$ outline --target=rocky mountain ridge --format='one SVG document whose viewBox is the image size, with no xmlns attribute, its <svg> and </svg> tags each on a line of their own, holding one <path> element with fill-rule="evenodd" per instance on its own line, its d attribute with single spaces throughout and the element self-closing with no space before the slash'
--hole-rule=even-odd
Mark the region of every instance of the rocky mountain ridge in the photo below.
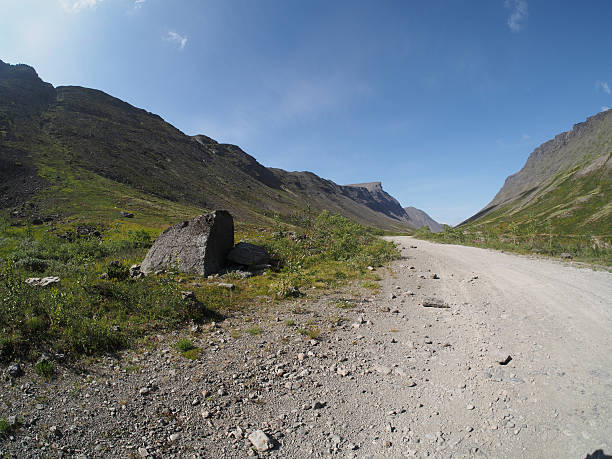
<svg viewBox="0 0 612 459">
<path fill-rule="evenodd" d="M 561 232 L 566 230 L 580 233 L 586 230 L 604 232 L 612 223 L 612 207 L 610 203 L 612 184 L 612 110 L 608 110 L 589 117 L 586 121 L 575 124 L 571 130 L 557 135 L 534 150 L 520 171 L 508 177 L 500 190 L 489 204 L 462 224 L 472 223 L 499 222 L 513 219 L 519 222 L 530 220 L 536 225 L 550 224 L 558 227 Z"/>
<path fill-rule="evenodd" d="M 37 206 L 44 207 L 52 203 L 56 214 L 71 214 L 83 208 L 95 207 L 97 215 L 113 206 L 137 211 L 148 196 L 199 209 L 227 209 L 242 221 L 261 221 L 276 214 L 287 215 L 306 207 L 340 214 L 366 225 L 388 230 L 404 231 L 414 228 L 397 201 L 384 192 L 381 187 L 342 186 L 309 172 L 292 172 L 265 167 L 237 146 L 218 142 L 204 135 L 188 136 L 156 115 L 97 90 L 73 86 L 54 87 L 40 79 L 33 68 L 25 65 L 11 65 L 0 61 L 0 159 L 2 163 L 3 195 L 12 197 L 0 203 L 4 208 L 18 205 L 28 200 L 38 201 Z M 76 202 L 90 194 L 94 183 L 100 185 L 85 204 Z M 81 192 L 68 195 L 69 190 L 85 187 Z"/>
</svg>

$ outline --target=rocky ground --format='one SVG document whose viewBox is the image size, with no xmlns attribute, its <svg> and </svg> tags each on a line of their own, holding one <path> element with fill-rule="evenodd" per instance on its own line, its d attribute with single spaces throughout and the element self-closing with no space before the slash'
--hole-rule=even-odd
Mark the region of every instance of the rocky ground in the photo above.
<svg viewBox="0 0 612 459">
<path fill-rule="evenodd" d="M 24 376 L 5 376 L 0 393 L 0 416 L 18 424 L 0 439 L 0 455 L 15 457 L 296 457 L 580 457 L 601 449 L 610 455 L 612 444 L 612 275 L 550 261 L 537 260 L 486 250 L 398 238 L 404 257 L 388 268 L 380 268 L 382 290 L 374 296 L 355 285 L 315 301 L 300 299 L 281 305 L 261 306 L 211 326 L 154 337 L 145 348 L 68 367 L 59 364 L 60 375 L 46 383 L 28 365 L 23 364 Z M 203 351 L 196 361 L 183 357 L 173 346 L 179 338 L 188 336 Z"/>
</svg>

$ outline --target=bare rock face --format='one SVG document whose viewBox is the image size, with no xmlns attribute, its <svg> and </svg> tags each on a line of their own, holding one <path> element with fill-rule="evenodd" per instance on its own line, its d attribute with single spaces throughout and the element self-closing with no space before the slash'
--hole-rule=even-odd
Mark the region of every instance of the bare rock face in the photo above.
<svg viewBox="0 0 612 459">
<path fill-rule="evenodd" d="M 141 272 L 147 274 L 160 270 L 175 268 L 181 272 L 198 274 L 205 276 L 216 273 L 226 265 L 226 258 L 234 243 L 234 228 L 233 219 L 229 212 L 222 210 L 218 210 L 209 214 L 203 214 L 189 221 L 182 222 L 164 231 L 158 238 L 147 254 L 141 266 Z"/>
</svg>

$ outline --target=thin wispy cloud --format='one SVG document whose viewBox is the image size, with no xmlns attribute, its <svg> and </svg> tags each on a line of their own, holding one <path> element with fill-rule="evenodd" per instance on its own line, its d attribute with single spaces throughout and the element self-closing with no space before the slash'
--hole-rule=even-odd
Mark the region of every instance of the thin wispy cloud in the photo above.
<svg viewBox="0 0 612 459">
<path fill-rule="evenodd" d="M 146 1 L 147 0 L 135 0 L 134 3 L 134 8 L 137 9 L 141 8 Z"/>
<path fill-rule="evenodd" d="M 60 0 L 60 4 L 66 11 L 73 12 L 78 12 L 84 9 L 90 8 L 94 8 L 98 4 L 102 2 L 102 0 Z"/>
<path fill-rule="evenodd" d="M 526 0 L 505 0 L 505 7 L 510 10 L 510 14 L 508 18 L 508 25 L 510 29 L 514 32 L 519 32 L 523 27 L 526 20 L 528 16 L 528 5 Z"/>
<path fill-rule="evenodd" d="M 188 38 L 181 35 L 173 31 L 169 31 L 167 35 L 162 38 L 166 41 L 172 42 L 178 44 L 180 50 L 184 49 L 188 41 Z"/>
<path fill-rule="evenodd" d="M 604 91 L 605 93 L 610 94 L 612 93 L 612 92 L 608 83 L 603 81 L 597 81 L 596 84 L 596 89 L 600 89 Z"/>
<path fill-rule="evenodd" d="M 527 134 L 523 134 L 522 137 L 522 139 L 526 141 L 531 139 L 531 136 Z"/>
<path fill-rule="evenodd" d="M 610 108 L 610 107 L 604 105 L 604 106 L 601 107 L 601 111 L 603 112 L 611 109 Z"/>
</svg>

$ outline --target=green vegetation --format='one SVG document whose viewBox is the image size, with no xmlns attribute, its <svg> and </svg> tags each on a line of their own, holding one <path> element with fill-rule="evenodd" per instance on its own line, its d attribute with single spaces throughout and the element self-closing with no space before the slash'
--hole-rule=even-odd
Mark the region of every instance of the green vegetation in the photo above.
<svg viewBox="0 0 612 459">
<path fill-rule="evenodd" d="M 202 352 L 190 339 L 184 338 L 179 340 L 175 343 L 175 347 L 180 353 L 184 357 L 191 360 L 197 360 Z"/>
<path fill-rule="evenodd" d="M 255 326 L 252 326 L 247 329 L 247 333 L 252 336 L 256 336 L 261 334 L 262 332 L 261 328 L 259 326 L 253 325 Z"/>
<path fill-rule="evenodd" d="M 48 379 L 52 377 L 55 373 L 55 366 L 51 361 L 47 360 L 41 360 L 35 364 L 34 369 L 37 374 L 43 378 Z"/>
<path fill-rule="evenodd" d="M 588 161 L 559 172 L 537 190 L 526 193 L 519 200 L 506 203 L 481 218 L 456 228 L 445 226 L 444 232 L 433 234 L 423 228 L 417 231 L 415 236 L 440 242 L 486 247 L 522 253 L 534 253 L 551 256 L 559 256 L 563 253 L 569 253 L 575 260 L 612 266 L 612 180 L 609 169 L 602 168 L 587 172 Z M 608 162 L 612 158 L 609 153 Z"/>
<path fill-rule="evenodd" d="M 306 336 L 310 339 L 315 339 L 319 337 L 321 333 L 320 329 L 319 328 L 310 326 L 311 327 L 304 328 L 300 328 L 296 331 L 301 335 Z"/>
<path fill-rule="evenodd" d="M 21 423 L 17 420 L 16 419 L 14 423 L 8 422 L 10 421 L 5 418 L 0 418 L 0 439 L 1 439 L 12 434 L 20 427 Z"/>
<path fill-rule="evenodd" d="M 536 229 L 536 225 L 529 221 L 521 224 L 513 223 L 503 223 L 495 225 L 468 225 L 456 228 L 445 226 L 445 231 L 438 233 L 432 233 L 424 229 L 420 229 L 415 233 L 415 237 L 443 243 L 457 244 L 490 248 L 525 254 L 537 254 L 558 257 L 562 254 L 570 254 L 574 260 L 612 266 L 612 235 L 602 236 L 587 234 L 582 235 L 558 234 L 559 229 L 549 225 L 547 232 L 541 233 Z"/>
<path fill-rule="evenodd" d="M 262 230 L 251 225 L 237 224 L 236 241 L 245 240 L 267 246 L 273 260 L 273 268 L 264 275 L 232 280 L 237 287 L 231 292 L 216 285 L 216 281 L 174 273 L 135 279 L 128 276 L 129 266 L 142 260 L 153 238 L 161 229 L 158 220 L 153 219 L 152 226 L 140 225 L 134 222 L 120 223 L 53 222 L 37 226 L 11 226 L 6 218 L 0 222 L 0 359 L 23 357 L 35 360 L 42 350 L 65 353 L 69 358 L 111 352 L 136 345 L 140 339 L 158 331 L 177 329 L 189 324 L 221 319 L 222 315 L 250 307 L 265 307 L 266 302 L 276 301 L 286 296 L 306 292 L 310 297 L 344 284 L 350 279 L 375 280 L 376 276 L 365 268 L 370 265 L 379 266 L 399 255 L 393 245 L 378 238 L 372 231 L 345 218 L 323 213 L 302 212 L 283 224 L 279 217 L 273 228 Z M 33 287 L 25 283 L 26 278 L 59 275 L 60 283 L 47 287 Z M 181 299 L 181 293 L 187 286 L 194 291 L 196 299 Z M 197 358 L 198 352 L 191 348 L 191 356 Z"/>
</svg>

